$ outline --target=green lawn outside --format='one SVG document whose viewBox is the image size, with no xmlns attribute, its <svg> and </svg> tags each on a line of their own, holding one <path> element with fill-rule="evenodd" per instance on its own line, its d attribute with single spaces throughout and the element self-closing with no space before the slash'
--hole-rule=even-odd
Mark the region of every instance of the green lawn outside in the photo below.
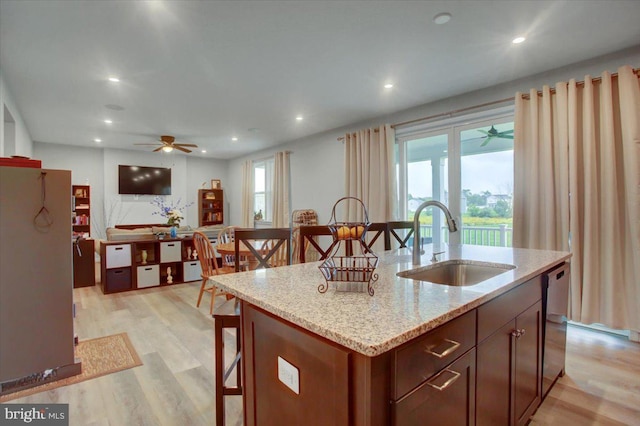
<svg viewBox="0 0 640 426">
<path fill-rule="evenodd" d="M 471 231 L 467 229 L 460 230 L 459 226 L 459 232 L 462 232 L 462 243 L 465 244 L 493 246 L 501 246 L 500 239 L 500 233 L 495 231 Z M 463 215 L 463 228 L 476 227 L 483 227 L 500 229 L 500 225 L 506 225 L 506 229 L 512 229 L 512 218 L 488 218 L 474 217 Z M 422 216 L 419 221 L 423 225 L 432 225 L 432 216 Z M 505 246 L 512 247 L 512 232 L 505 232 L 506 242 Z M 448 241 L 448 233 L 445 233 L 445 240 Z M 427 234 L 422 236 L 430 236 L 430 228 Z"/>
</svg>

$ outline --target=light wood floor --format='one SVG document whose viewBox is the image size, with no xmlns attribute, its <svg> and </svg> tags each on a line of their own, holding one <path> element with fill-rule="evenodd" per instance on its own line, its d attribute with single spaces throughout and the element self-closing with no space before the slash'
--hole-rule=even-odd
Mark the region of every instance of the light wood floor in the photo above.
<svg viewBox="0 0 640 426">
<path fill-rule="evenodd" d="M 77 384 L 15 400 L 10 403 L 70 403 L 70 425 L 210 425 L 215 423 L 213 339 L 213 320 L 208 313 L 209 295 L 205 295 L 200 309 L 195 307 L 200 282 L 103 296 L 98 286 L 73 290 L 77 312 L 75 327 L 81 340 L 126 331 L 145 365 Z M 619 337 L 571 326 L 568 335 L 567 374 L 559 380 L 533 418 L 531 425 L 640 425 L 640 345 Z M 241 397 L 227 397 L 227 425 L 242 425 Z"/>
</svg>

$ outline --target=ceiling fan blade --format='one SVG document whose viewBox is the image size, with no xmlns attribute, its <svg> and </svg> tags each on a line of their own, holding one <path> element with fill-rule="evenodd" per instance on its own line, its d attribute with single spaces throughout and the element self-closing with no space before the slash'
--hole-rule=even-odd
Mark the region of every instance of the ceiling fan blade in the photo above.
<svg viewBox="0 0 640 426">
<path fill-rule="evenodd" d="M 175 146 L 192 147 L 197 147 L 195 148 L 199 147 L 195 144 L 191 144 L 177 143 L 172 144 Z"/>
<path fill-rule="evenodd" d="M 512 129 L 510 130 L 508 130 L 500 132 L 500 134 L 509 134 L 514 132 L 514 130 Z"/>
<path fill-rule="evenodd" d="M 147 146 L 156 146 L 159 144 L 155 143 L 135 143 L 132 145 Z"/>
<path fill-rule="evenodd" d="M 188 149 L 182 147 L 177 144 L 174 144 L 173 147 L 178 150 L 188 153 L 191 153 L 192 151 Z"/>
<path fill-rule="evenodd" d="M 157 152 L 163 149 L 163 146 L 161 146 L 153 150 L 153 152 Z"/>
<path fill-rule="evenodd" d="M 485 146 L 495 137 L 493 136 L 487 136 L 485 140 L 480 146 L 480 147 L 484 147 Z"/>
</svg>

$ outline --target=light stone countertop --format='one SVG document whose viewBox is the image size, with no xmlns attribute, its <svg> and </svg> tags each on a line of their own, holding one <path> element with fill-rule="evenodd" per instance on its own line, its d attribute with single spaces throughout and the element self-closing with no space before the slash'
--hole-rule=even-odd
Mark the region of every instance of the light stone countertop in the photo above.
<svg viewBox="0 0 640 426">
<path fill-rule="evenodd" d="M 319 293 L 318 286 L 326 282 L 318 267 L 322 262 L 317 262 L 216 276 L 209 278 L 218 287 L 266 311 L 316 334 L 367 356 L 375 356 L 388 351 L 486 302 L 570 258 L 571 253 L 563 252 L 464 245 L 446 247 L 445 253 L 439 256 L 439 261 L 462 259 L 515 265 L 517 267 L 473 286 L 455 287 L 397 277 L 398 272 L 431 265 L 432 245 L 427 245 L 421 259 L 421 266 L 412 265 L 411 251 L 404 249 L 375 253 L 380 258 L 376 272 L 380 278 L 372 285 L 376 294 L 336 291 L 333 282 L 326 293 Z"/>
</svg>

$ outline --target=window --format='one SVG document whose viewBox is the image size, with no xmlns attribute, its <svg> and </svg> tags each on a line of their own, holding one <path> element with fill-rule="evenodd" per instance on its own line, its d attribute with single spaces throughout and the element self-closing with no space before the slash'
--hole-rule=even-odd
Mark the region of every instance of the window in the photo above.
<svg viewBox="0 0 640 426">
<path fill-rule="evenodd" d="M 253 162 L 254 188 L 254 219 L 257 221 L 271 222 L 272 218 L 272 186 L 273 182 L 274 160 L 271 159 L 264 160 Z"/>
<path fill-rule="evenodd" d="M 421 215 L 421 238 L 426 243 L 432 242 L 436 246 L 444 242 L 471 244 L 497 246 L 511 246 L 512 227 L 513 171 L 513 111 L 502 109 L 482 116 L 458 118 L 398 132 L 398 165 L 399 199 L 401 215 L 406 220 L 413 220 L 414 214 L 421 203 L 428 200 L 441 201 L 449 207 L 458 224 L 459 232 L 449 235 L 442 212 L 436 208 L 426 209 Z"/>
</svg>

